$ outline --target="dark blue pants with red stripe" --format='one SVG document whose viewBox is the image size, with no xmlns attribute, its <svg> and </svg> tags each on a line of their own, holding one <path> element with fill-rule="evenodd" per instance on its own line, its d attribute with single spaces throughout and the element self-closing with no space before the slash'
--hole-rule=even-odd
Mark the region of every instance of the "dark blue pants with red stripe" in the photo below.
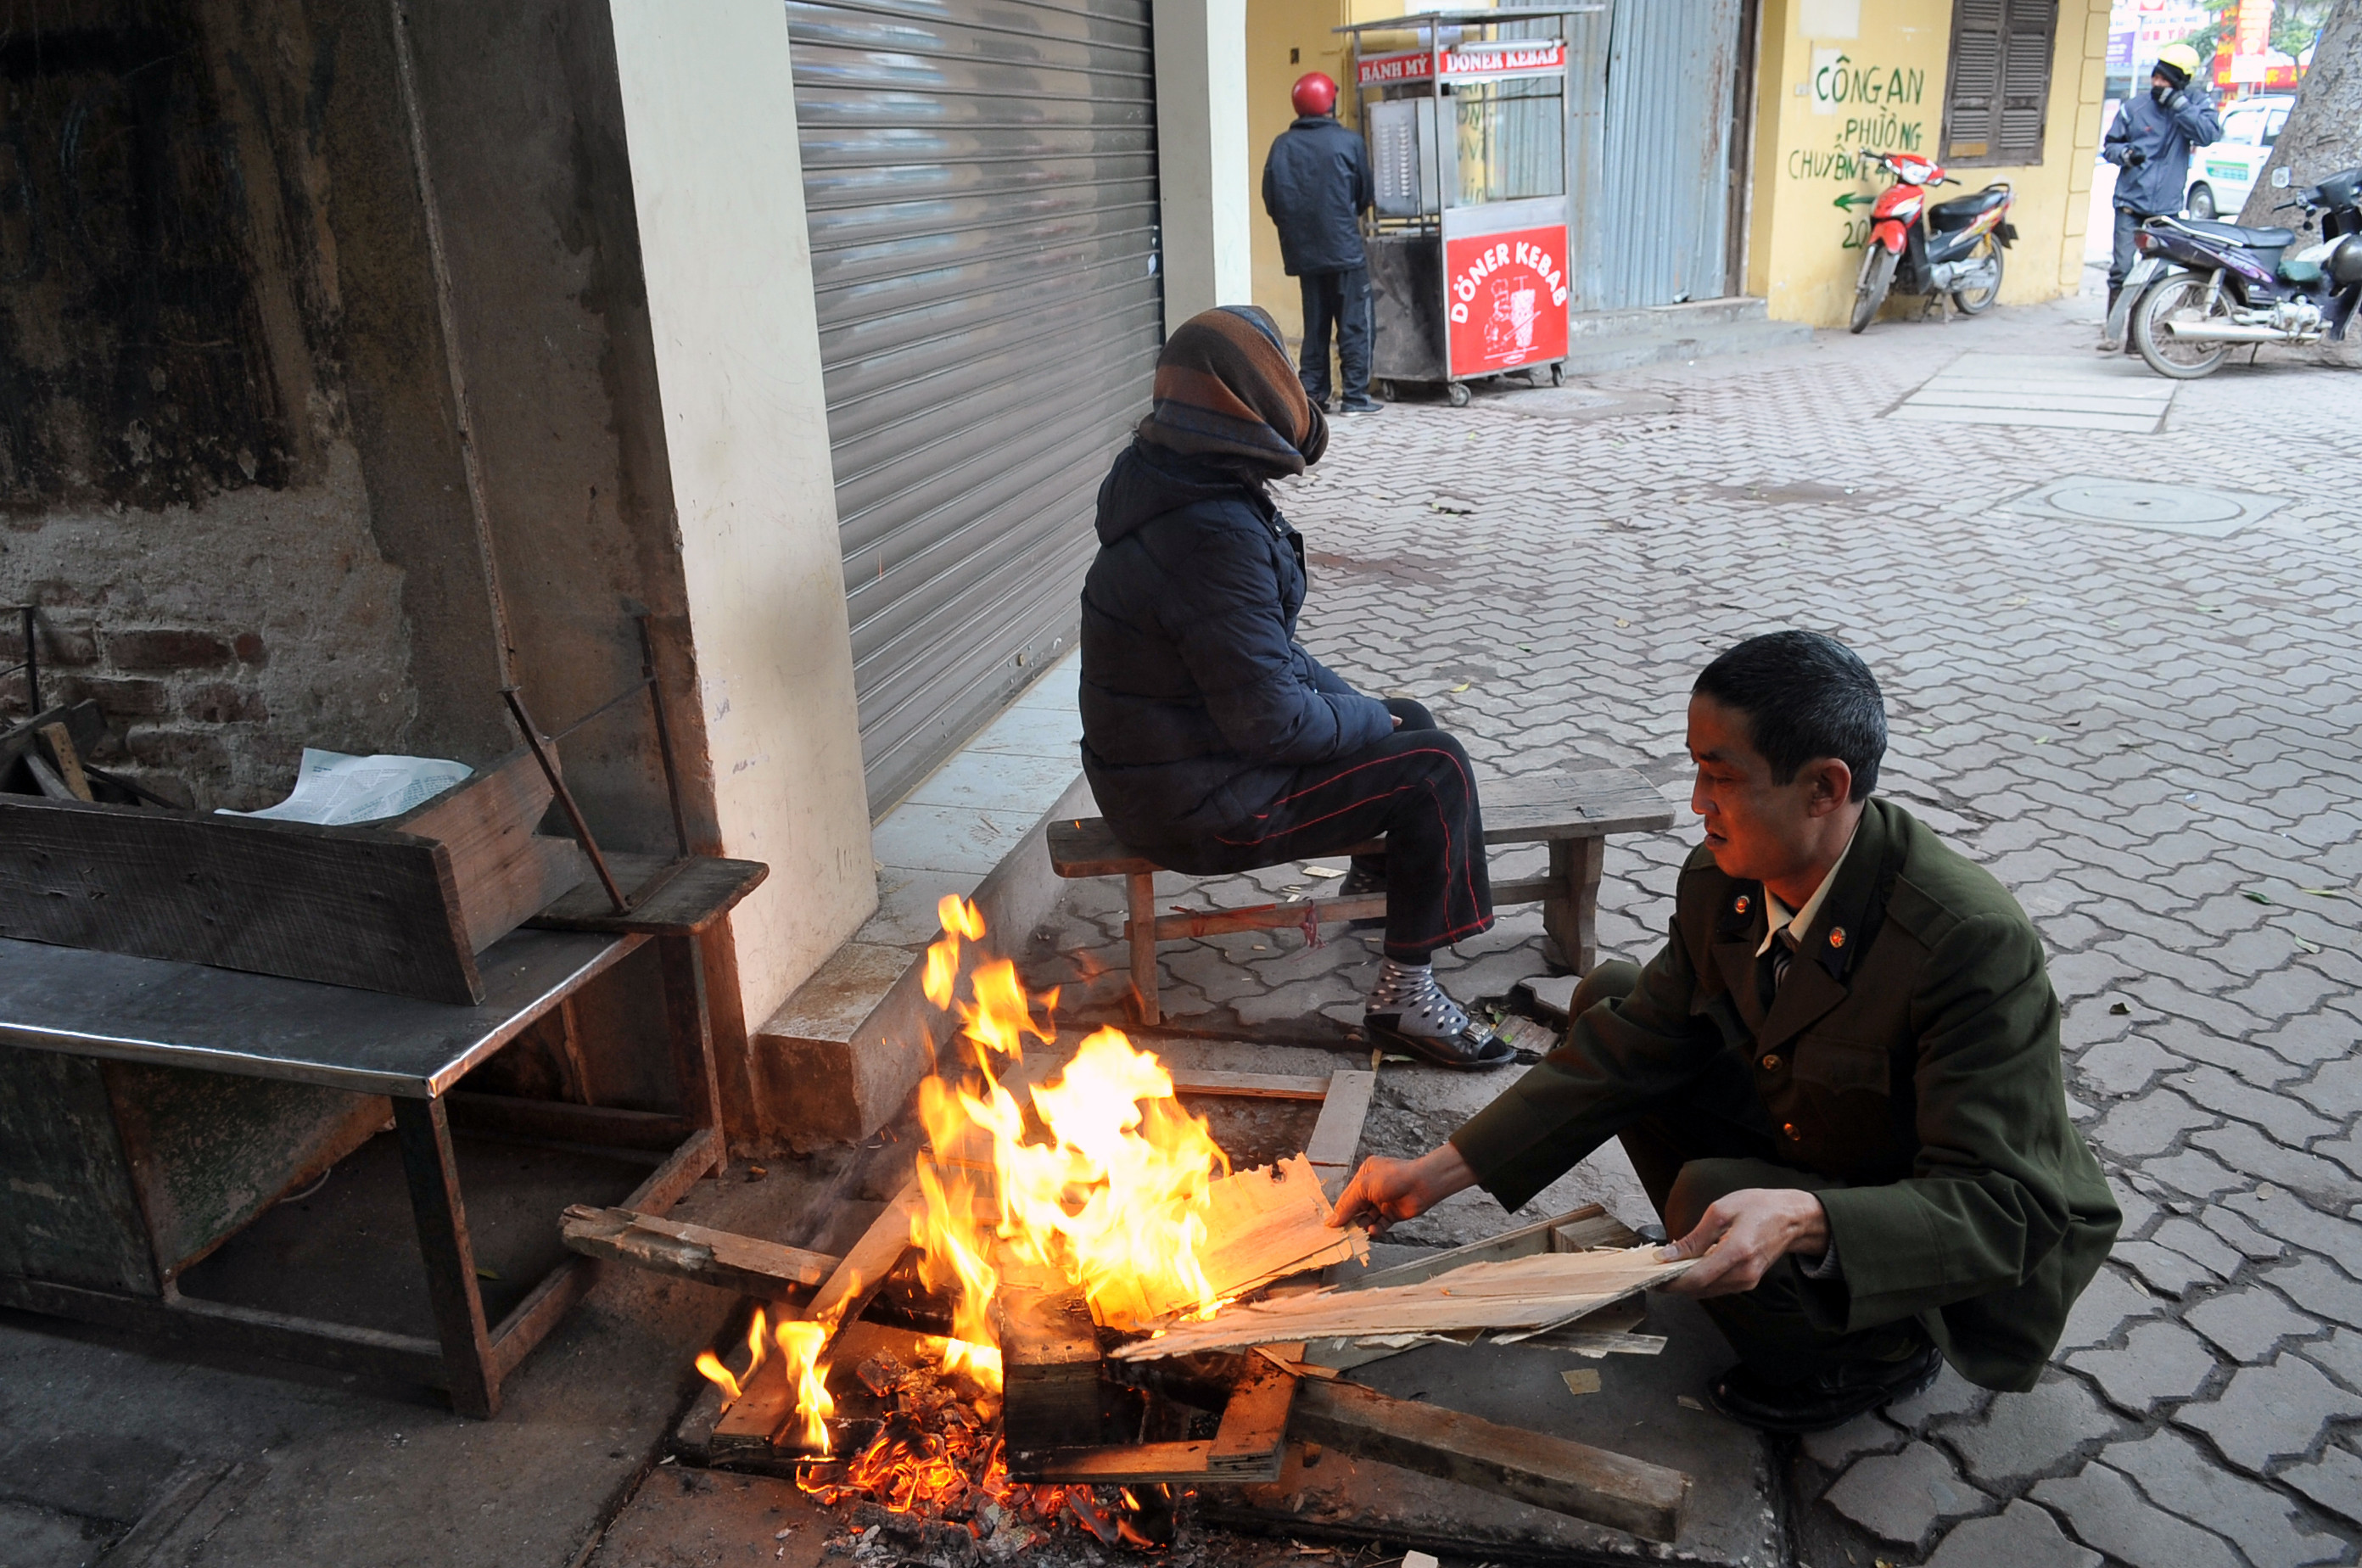
<svg viewBox="0 0 2362 1568">
<path fill-rule="evenodd" d="M 1484 932 L 1494 922 L 1479 803 L 1471 767 L 1462 747 L 1418 702 L 1390 698 L 1385 705 L 1403 721 L 1402 727 L 1378 744 L 1343 758 L 1299 770 L 1270 810 L 1193 849 L 1193 871 L 1242 871 L 1330 854 L 1384 836 L 1386 853 L 1355 861 L 1358 867 L 1385 874 L 1388 904 L 1384 952 L 1399 962 L 1426 963 L 1434 949 Z"/>
</svg>

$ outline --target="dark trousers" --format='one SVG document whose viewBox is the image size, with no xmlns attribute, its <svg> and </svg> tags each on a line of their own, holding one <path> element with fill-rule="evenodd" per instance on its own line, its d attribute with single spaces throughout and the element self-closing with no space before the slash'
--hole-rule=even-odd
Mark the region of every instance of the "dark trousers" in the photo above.
<svg viewBox="0 0 2362 1568">
<path fill-rule="evenodd" d="M 1770 1135 L 1683 1106 L 1665 1105 L 1643 1116 L 1617 1135 L 1670 1239 L 1688 1234 L 1716 1198 L 1749 1188 L 1829 1189 L 1844 1183 L 1772 1160 Z M 1752 1290 L 1699 1302 L 1742 1361 L 1767 1384 L 1788 1384 L 1848 1362 L 1893 1362 L 1909 1357 L 1929 1342 L 1915 1320 L 1908 1319 L 1849 1333 L 1832 1327 L 1810 1309 L 1814 1283 L 1805 1279 L 1797 1254 L 1788 1254 L 1772 1266 Z M 1579 985 L 1570 1003 L 1570 1016 L 1630 994 L 1640 979 L 1638 965 L 1612 960 L 1597 966 Z"/>
<path fill-rule="evenodd" d="M 2136 259 L 2135 237 L 2148 216 L 2123 207 L 2114 209 L 2114 225 L 2112 257 L 2107 277 L 2109 293 L 2112 300 L 2123 285 Z"/>
<path fill-rule="evenodd" d="M 1192 869 L 1243 870 L 1339 852 L 1383 835 L 1386 854 L 1357 864 L 1385 874 L 1388 899 L 1385 953 L 1400 962 L 1425 963 L 1435 948 L 1485 931 L 1494 923 L 1479 803 L 1470 764 L 1458 741 L 1440 730 L 1423 705 L 1390 698 L 1385 706 L 1404 722 L 1396 732 L 1356 755 L 1298 771 L 1278 801 L 1264 812 L 1192 852 Z"/>
<path fill-rule="evenodd" d="M 1371 359 L 1372 313 L 1367 268 L 1341 271 L 1300 274 L 1304 332 L 1300 358 L 1300 378 L 1309 398 L 1319 403 L 1330 397 L 1330 338 L 1332 328 L 1342 386 L 1338 390 L 1342 400 L 1354 403 L 1367 398 Z"/>
</svg>

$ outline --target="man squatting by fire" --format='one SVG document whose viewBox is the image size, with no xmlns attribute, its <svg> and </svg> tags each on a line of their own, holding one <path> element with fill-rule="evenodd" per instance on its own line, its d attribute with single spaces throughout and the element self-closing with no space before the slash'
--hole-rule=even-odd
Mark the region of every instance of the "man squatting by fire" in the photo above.
<svg viewBox="0 0 2362 1568">
<path fill-rule="evenodd" d="M 1707 1390 L 1723 1413 L 1762 1430 L 1821 1430 L 1928 1386 L 1947 1359 L 1970 1382 L 1996 1390 L 2030 1390 L 2117 1231 L 2121 1214 L 2065 1106 L 2057 1002 L 2034 927 L 2005 889 L 1892 801 L 1871 796 L 1887 736 L 1882 693 L 1860 657 L 1827 635 L 1794 630 L 1750 638 L 1716 657 L 1694 682 L 1686 730 L 1705 841 L 1681 871 L 1669 940 L 1645 966 L 1604 962 L 1574 991 L 1565 1043 L 1434 1151 L 1415 1160 L 1370 1159 L 1341 1195 L 1331 1222 L 1405 1220 L 1473 1185 L 1514 1211 L 1611 1136 L 1618 1138 L 1672 1240 L 1664 1255 L 1697 1262 L 1669 1288 L 1697 1297 L 1740 1359 Z"/>
</svg>

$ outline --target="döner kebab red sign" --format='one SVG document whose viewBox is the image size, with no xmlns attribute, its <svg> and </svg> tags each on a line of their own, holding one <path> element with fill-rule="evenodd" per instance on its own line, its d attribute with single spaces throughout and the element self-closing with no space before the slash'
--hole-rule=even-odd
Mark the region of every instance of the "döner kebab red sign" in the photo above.
<svg viewBox="0 0 2362 1568">
<path fill-rule="evenodd" d="M 1450 375 L 1458 378 L 1493 374 L 1524 365 L 1564 359 L 1568 343 L 1567 228 L 1551 225 L 1508 233 L 1451 238 L 1447 243 L 1445 259 Z"/>
<path fill-rule="evenodd" d="M 1429 82 L 1439 74 L 1446 81 L 1487 80 L 1563 72 L 1567 61 L 1563 39 L 1537 39 L 1527 41 L 1474 44 L 1374 55 L 1360 59 L 1357 68 L 1358 83 L 1363 88 Z"/>
</svg>

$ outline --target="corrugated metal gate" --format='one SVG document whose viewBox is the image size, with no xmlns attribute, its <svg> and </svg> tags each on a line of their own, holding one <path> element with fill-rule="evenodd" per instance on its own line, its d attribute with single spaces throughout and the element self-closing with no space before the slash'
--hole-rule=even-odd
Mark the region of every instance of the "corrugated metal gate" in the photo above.
<svg viewBox="0 0 2362 1568">
<path fill-rule="evenodd" d="M 1145 409 L 1161 338 L 1153 60 L 1148 0 L 870 0 L 852 5 L 789 0 L 796 99 L 866 772 L 873 812 L 889 806 L 976 730 L 1073 634 L 1081 578 L 1093 553 L 1092 499 L 1112 453 Z"/>
<path fill-rule="evenodd" d="M 1729 255 L 1734 160 L 1744 155 L 1735 130 L 1743 0 L 1608 0 L 1607 11 L 1563 18 L 1569 41 L 1568 156 L 1573 310 L 1606 311 L 1721 297 L 1735 291 Z"/>
</svg>

